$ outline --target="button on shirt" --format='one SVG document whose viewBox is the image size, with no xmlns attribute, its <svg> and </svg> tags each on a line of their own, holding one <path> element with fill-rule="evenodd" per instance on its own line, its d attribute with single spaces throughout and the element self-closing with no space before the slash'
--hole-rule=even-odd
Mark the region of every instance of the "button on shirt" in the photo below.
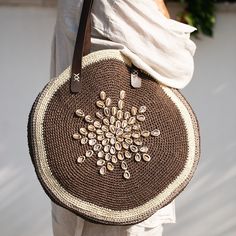
<svg viewBox="0 0 236 236">
<path fill-rule="evenodd" d="M 190 38 L 190 33 L 196 30 L 194 27 L 166 18 L 161 12 L 154 0 L 95 0 L 92 9 L 92 36 L 91 40 L 92 46 L 91 51 L 95 51 L 105 49 L 118 49 L 131 60 L 134 65 L 145 71 L 160 83 L 176 88 L 183 88 L 189 83 L 192 78 L 194 68 L 193 57 L 196 47 L 194 43 Z M 72 63 L 73 54 L 75 41 L 82 8 L 83 0 L 58 0 L 58 11 L 54 37 L 52 45 L 51 72 L 51 77 L 57 76 Z M 150 228 L 159 226 L 164 223 L 176 223 L 175 208 L 175 202 L 173 201 L 158 211 L 146 220 L 137 225 L 143 227 Z M 77 220 L 84 221 L 79 216 Z"/>
</svg>

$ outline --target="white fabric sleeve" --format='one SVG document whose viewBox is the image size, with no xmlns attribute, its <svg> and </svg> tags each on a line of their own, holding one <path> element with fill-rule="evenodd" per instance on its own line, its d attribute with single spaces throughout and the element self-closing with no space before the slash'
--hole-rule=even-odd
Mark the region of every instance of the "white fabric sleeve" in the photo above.
<svg viewBox="0 0 236 236">
<path fill-rule="evenodd" d="M 107 0 L 105 1 L 95 1 L 94 8 L 94 28 L 103 33 L 103 35 L 113 42 L 120 44 L 120 50 L 132 60 L 133 64 L 147 72 L 157 80 L 165 85 L 180 89 L 185 87 L 190 81 L 193 75 L 194 67 L 193 57 L 196 47 L 194 43 L 190 38 L 190 33 L 196 30 L 196 28 L 165 17 L 159 9 L 154 0 Z"/>
</svg>

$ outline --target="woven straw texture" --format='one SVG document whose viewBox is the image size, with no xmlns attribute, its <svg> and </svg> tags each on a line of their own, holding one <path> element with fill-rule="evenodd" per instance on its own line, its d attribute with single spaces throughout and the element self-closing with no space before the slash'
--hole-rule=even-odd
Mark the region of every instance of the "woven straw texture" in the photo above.
<svg viewBox="0 0 236 236">
<path fill-rule="evenodd" d="M 28 138 L 31 157 L 39 180 L 49 197 L 58 204 L 89 220 L 105 224 L 120 225 L 134 224 L 146 219 L 171 201 L 184 189 L 191 179 L 196 169 L 199 159 L 200 151 L 199 128 L 196 117 L 190 106 L 178 90 L 166 87 L 158 83 L 145 73 L 141 73 L 142 81 L 142 88 L 131 88 L 130 79 L 132 70 L 129 60 L 121 55 L 119 51 L 113 50 L 102 50 L 87 55 L 83 60 L 83 75 L 80 82 L 80 90 L 78 94 L 70 94 L 70 67 L 65 70 L 59 77 L 52 80 L 46 85 L 35 101 L 29 116 L 28 129 Z M 91 149 L 89 143 L 82 145 L 80 141 L 73 139 L 72 135 L 78 132 L 81 127 L 87 127 L 88 123 L 76 115 L 75 110 L 82 109 L 87 114 L 94 118 L 97 111 L 103 110 L 96 106 L 101 91 L 105 91 L 106 95 L 111 98 L 112 106 L 117 106 L 121 90 L 125 91 L 124 111 L 130 111 L 133 106 L 137 107 L 146 106 L 145 121 L 139 122 L 143 130 L 151 131 L 155 129 L 160 130 L 160 135 L 156 137 L 150 136 L 143 140 L 143 145 L 148 147 L 148 154 L 152 157 L 150 161 L 135 161 L 133 156 L 125 159 L 130 175 L 129 180 L 123 177 L 124 170 L 120 167 L 122 161 L 118 160 L 113 170 L 102 176 L 99 172 L 100 167 L 96 164 L 99 158 L 95 155 L 86 159 L 83 163 L 78 164 L 77 159 Z"/>
</svg>

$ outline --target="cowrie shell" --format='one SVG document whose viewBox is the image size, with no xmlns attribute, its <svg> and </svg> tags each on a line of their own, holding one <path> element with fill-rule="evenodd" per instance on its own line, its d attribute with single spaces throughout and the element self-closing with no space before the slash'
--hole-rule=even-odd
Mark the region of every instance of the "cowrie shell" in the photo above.
<svg viewBox="0 0 236 236">
<path fill-rule="evenodd" d="M 114 116 L 115 116 L 117 112 L 117 107 L 112 107 L 111 112 L 113 117 Z"/>
<path fill-rule="evenodd" d="M 131 138 L 125 138 L 125 142 L 130 145 L 134 142 L 133 141 Z"/>
<path fill-rule="evenodd" d="M 105 137 L 102 133 L 102 135 L 98 135 L 97 138 L 98 141 L 101 141 L 105 139 Z"/>
<path fill-rule="evenodd" d="M 140 106 L 139 111 L 139 113 L 143 113 L 146 112 L 147 109 L 146 106 Z"/>
<path fill-rule="evenodd" d="M 110 144 L 113 145 L 116 143 L 116 139 L 117 138 L 113 137 L 111 138 L 110 139 Z"/>
<path fill-rule="evenodd" d="M 140 152 L 146 153 L 147 151 L 148 153 L 148 147 L 146 146 L 142 146 L 144 147 L 140 147 Z"/>
<path fill-rule="evenodd" d="M 105 125 L 109 125 L 109 121 L 106 117 L 105 119 L 104 117 L 103 122 Z"/>
<path fill-rule="evenodd" d="M 85 121 L 89 123 L 92 123 L 94 121 L 92 117 L 90 115 L 86 115 L 85 117 Z"/>
<path fill-rule="evenodd" d="M 134 139 L 134 143 L 139 146 L 143 145 L 142 144 L 142 140 L 140 139 Z"/>
<path fill-rule="evenodd" d="M 123 111 L 122 110 L 118 110 L 117 113 L 117 119 L 121 120 L 123 117 Z"/>
<path fill-rule="evenodd" d="M 96 151 L 97 152 L 101 150 L 102 149 L 102 145 L 100 144 L 95 144 L 93 148 L 95 152 Z"/>
<path fill-rule="evenodd" d="M 137 113 L 137 108 L 133 106 L 131 109 L 131 113 L 134 117 Z"/>
<path fill-rule="evenodd" d="M 110 138 L 114 137 L 114 134 L 110 132 L 108 132 L 104 135 L 108 138 Z"/>
<path fill-rule="evenodd" d="M 136 131 L 132 133 L 132 137 L 137 139 L 140 138 L 141 135 L 140 132 Z"/>
<path fill-rule="evenodd" d="M 107 163 L 107 168 L 109 171 L 113 171 L 114 169 L 114 165 L 110 162 Z"/>
<path fill-rule="evenodd" d="M 81 135 L 77 133 L 76 133 L 74 134 L 73 135 L 73 139 L 77 140 L 81 138 Z"/>
<path fill-rule="evenodd" d="M 80 163 L 81 163 L 85 161 L 85 156 L 80 156 L 77 158 L 77 162 Z"/>
<path fill-rule="evenodd" d="M 94 153 L 93 150 L 90 150 L 86 151 L 86 152 L 85 156 L 88 157 L 92 157 Z"/>
<path fill-rule="evenodd" d="M 106 173 L 106 169 L 107 171 L 106 166 L 102 166 L 99 171 L 99 172 L 101 175 L 105 175 Z"/>
<path fill-rule="evenodd" d="M 132 156 L 132 155 L 129 151 L 125 151 L 125 157 L 130 159 Z"/>
<path fill-rule="evenodd" d="M 110 125 L 109 128 L 111 133 L 115 134 L 116 133 L 116 129 L 114 125 Z"/>
<path fill-rule="evenodd" d="M 101 159 L 100 159 L 98 160 L 97 161 L 97 166 L 101 166 L 105 165 L 105 160 Z"/>
<path fill-rule="evenodd" d="M 106 138 L 102 140 L 102 145 L 104 146 L 108 144 L 109 144 L 109 140 L 110 139 Z"/>
<path fill-rule="evenodd" d="M 94 121 L 93 125 L 95 126 L 93 127 L 100 129 L 102 125 L 101 124 L 100 122 L 96 120 L 97 121 Z"/>
<path fill-rule="evenodd" d="M 141 135 L 146 138 L 150 136 L 150 131 L 146 130 L 142 130 L 144 131 L 141 131 Z"/>
<path fill-rule="evenodd" d="M 94 127 L 97 128 L 101 128 L 101 123 L 98 121 L 94 121 Z"/>
<path fill-rule="evenodd" d="M 132 127 L 133 130 L 140 130 L 141 127 L 140 124 L 134 124 Z"/>
<path fill-rule="evenodd" d="M 101 100 L 105 100 L 106 98 L 106 94 L 103 90 L 102 92 L 101 90 L 100 95 Z"/>
<path fill-rule="evenodd" d="M 91 124 L 87 126 L 89 127 L 87 128 L 88 130 L 93 132 L 96 131 L 96 127 L 95 129 L 94 125 Z"/>
<path fill-rule="evenodd" d="M 136 122 L 136 118 L 134 117 L 130 117 L 128 121 L 128 124 L 131 125 L 135 123 Z"/>
<path fill-rule="evenodd" d="M 122 152 L 118 152 L 117 157 L 119 160 L 124 160 L 124 154 Z"/>
<path fill-rule="evenodd" d="M 114 154 L 111 159 L 111 162 L 115 164 L 116 162 L 117 164 L 117 160 L 118 161 L 116 156 Z"/>
<path fill-rule="evenodd" d="M 105 106 L 104 111 L 105 116 L 110 116 L 110 110 L 107 106 L 106 108 Z"/>
<path fill-rule="evenodd" d="M 111 159 L 111 154 L 110 153 L 106 153 L 105 156 L 105 160 L 108 161 Z"/>
<path fill-rule="evenodd" d="M 81 140 L 81 144 L 83 144 L 83 145 L 87 143 L 88 142 L 88 138 L 87 137 L 83 137 Z"/>
<path fill-rule="evenodd" d="M 141 114 L 139 115 L 137 115 L 137 120 L 142 122 L 145 121 L 145 116 Z"/>
<path fill-rule="evenodd" d="M 126 111 L 124 114 L 124 119 L 128 120 L 131 116 L 129 112 Z"/>
<path fill-rule="evenodd" d="M 111 154 L 115 154 L 116 152 L 116 150 L 114 146 L 111 146 L 110 151 Z"/>
<path fill-rule="evenodd" d="M 127 127 L 128 123 L 127 120 L 123 120 L 122 123 L 122 128 L 123 128 Z"/>
<path fill-rule="evenodd" d="M 97 142 L 97 140 L 95 139 L 91 139 L 88 141 L 90 146 L 92 146 L 96 144 Z"/>
<path fill-rule="evenodd" d="M 102 126 L 100 122 L 96 120 L 96 122 L 95 120 L 93 124 L 95 128 L 100 129 Z"/>
<path fill-rule="evenodd" d="M 80 133 L 83 135 L 87 135 L 88 133 L 86 129 L 87 128 L 80 128 Z"/>
<path fill-rule="evenodd" d="M 125 179 L 129 179 L 130 177 L 131 176 L 129 171 L 127 170 L 125 170 L 124 174 L 123 172 L 123 176 Z"/>
<path fill-rule="evenodd" d="M 96 103 L 97 107 L 101 108 L 105 108 L 105 103 L 102 101 L 97 101 Z"/>
<path fill-rule="evenodd" d="M 111 116 L 110 119 L 110 124 L 114 125 L 112 124 L 114 124 L 116 120 L 114 116 Z"/>
<path fill-rule="evenodd" d="M 146 154 L 142 154 L 144 155 L 142 156 L 144 161 L 149 162 L 151 159 L 150 155 L 145 153 Z"/>
<path fill-rule="evenodd" d="M 78 117 L 84 117 L 85 115 L 85 114 L 82 109 L 77 109 L 76 112 L 75 112 Z"/>
<path fill-rule="evenodd" d="M 116 131 L 116 135 L 119 136 L 123 134 L 123 129 L 122 128 L 118 128 Z"/>
<path fill-rule="evenodd" d="M 135 161 L 140 162 L 142 157 L 141 157 L 140 153 L 136 153 L 135 156 Z"/>
<path fill-rule="evenodd" d="M 125 143 L 127 142 L 122 142 L 122 145 L 124 149 L 128 150 L 129 148 L 129 144 Z"/>
<path fill-rule="evenodd" d="M 89 132 L 88 134 L 88 138 L 91 139 L 92 139 L 96 138 L 96 134 L 92 132 Z"/>
<path fill-rule="evenodd" d="M 110 148 L 110 145 L 106 145 L 105 147 L 104 145 L 104 152 L 107 152 L 105 153 L 109 152 Z"/>
<path fill-rule="evenodd" d="M 99 151 L 97 155 L 99 158 L 105 157 L 104 156 L 104 152 L 103 151 Z"/>
<path fill-rule="evenodd" d="M 124 101 L 123 100 L 119 100 L 118 103 L 118 107 L 121 111 L 124 107 Z"/>
<path fill-rule="evenodd" d="M 119 142 L 123 142 L 124 140 L 124 138 L 120 136 L 116 137 L 117 141 Z"/>
<path fill-rule="evenodd" d="M 121 128 L 122 125 L 120 120 L 118 120 L 115 122 L 115 126 L 117 129 Z"/>
<path fill-rule="evenodd" d="M 116 142 L 115 145 L 115 149 L 119 151 L 120 150 L 122 149 L 122 146 L 120 142 Z"/>
<path fill-rule="evenodd" d="M 151 130 L 151 135 L 156 137 L 160 135 L 160 130 L 156 129 L 152 131 Z"/>
<path fill-rule="evenodd" d="M 123 99 L 125 98 L 125 94 L 126 94 L 124 90 L 121 90 L 120 93 L 120 99 L 124 100 Z"/>
<path fill-rule="evenodd" d="M 131 132 L 132 128 L 131 126 L 126 126 L 124 129 L 124 131 L 128 133 Z"/>
<path fill-rule="evenodd" d="M 97 113 L 96 111 L 96 115 L 99 119 L 103 119 L 104 117 L 102 113 L 98 111 Z"/>
<path fill-rule="evenodd" d="M 96 132 L 96 134 L 101 135 L 104 133 L 101 129 L 97 129 Z"/>
<path fill-rule="evenodd" d="M 121 166 L 121 167 L 123 170 L 127 170 L 128 166 L 126 162 L 124 161 L 122 161 Z"/>
<path fill-rule="evenodd" d="M 111 102 L 111 98 L 107 97 L 109 98 L 106 98 L 105 104 L 107 107 L 110 106 L 112 101 Z"/>
<path fill-rule="evenodd" d="M 108 126 L 104 125 L 102 125 L 101 129 L 103 130 L 101 131 L 108 132 L 109 130 Z"/>
<path fill-rule="evenodd" d="M 138 151 L 138 147 L 134 145 L 130 145 L 130 148 L 131 152 L 137 153 Z"/>
</svg>

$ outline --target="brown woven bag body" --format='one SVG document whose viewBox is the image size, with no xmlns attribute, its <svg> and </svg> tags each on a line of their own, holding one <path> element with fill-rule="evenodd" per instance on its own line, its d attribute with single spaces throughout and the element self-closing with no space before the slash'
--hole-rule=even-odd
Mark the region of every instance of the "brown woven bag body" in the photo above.
<svg viewBox="0 0 236 236">
<path fill-rule="evenodd" d="M 196 169 L 199 160 L 200 146 L 198 121 L 191 107 L 181 93 L 177 90 L 160 84 L 147 74 L 133 66 L 129 59 L 125 57 L 117 50 L 101 50 L 82 57 L 87 19 L 89 17 L 92 1 L 84 1 L 80 25 L 77 37 L 72 67 L 67 68 L 60 76 L 51 80 L 37 97 L 30 112 L 28 124 L 28 141 L 31 158 L 38 178 L 47 195 L 55 202 L 63 207 L 88 220 L 99 223 L 115 225 L 128 225 L 141 222 L 172 201 L 189 183 Z M 141 86 L 132 86 L 132 80 L 141 82 Z"/>
</svg>

